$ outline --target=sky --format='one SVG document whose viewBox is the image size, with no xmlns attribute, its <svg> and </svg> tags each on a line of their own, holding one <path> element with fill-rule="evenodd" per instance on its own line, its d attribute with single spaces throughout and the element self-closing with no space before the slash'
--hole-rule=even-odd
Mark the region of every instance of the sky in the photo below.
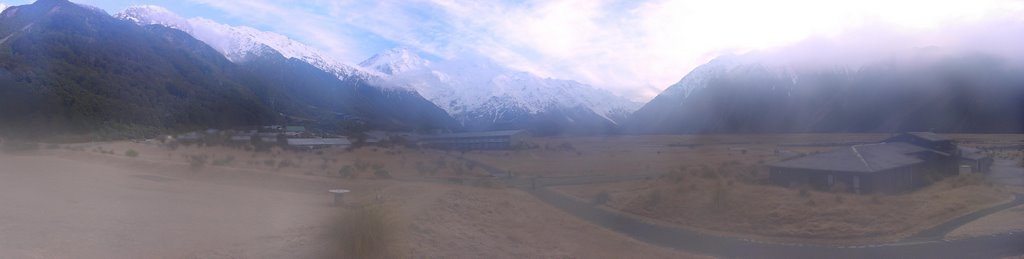
<svg viewBox="0 0 1024 259">
<path fill-rule="evenodd" d="M 383 50 L 403 46 L 435 59 L 477 54 L 509 67 L 548 77 L 580 81 L 638 101 L 647 101 L 678 80 L 695 67 L 723 54 L 768 50 L 808 41 L 848 40 L 854 34 L 863 42 L 870 42 L 873 34 L 863 32 L 880 28 L 888 35 L 921 35 L 963 25 L 982 24 L 995 20 L 1024 21 L 1024 0 L 860 0 L 852 1 L 800 0 L 536 0 L 513 1 L 441 0 L 318 0 L 295 1 L 261 0 L 79 0 L 74 2 L 97 6 L 113 14 L 131 5 L 149 4 L 162 6 L 184 17 L 205 17 L 225 24 L 248 26 L 285 35 L 324 51 L 338 60 L 355 64 Z M 914 45 L 942 45 L 942 40 L 914 40 Z M 25 5 L 30 0 L 0 0 L 1 5 Z"/>
</svg>

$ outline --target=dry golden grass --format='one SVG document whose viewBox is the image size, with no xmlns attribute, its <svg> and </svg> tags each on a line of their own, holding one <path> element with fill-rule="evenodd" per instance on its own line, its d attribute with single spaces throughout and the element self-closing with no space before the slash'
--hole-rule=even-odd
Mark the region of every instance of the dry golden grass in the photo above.
<svg viewBox="0 0 1024 259">
<path fill-rule="evenodd" d="M 582 199 L 590 200 L 604 192 L 610 193 L 607 207 L 666 222 L 698 229 L 771 238 L 809 240 L 825 242 L 838 241 L 844 243 L 898 239 L 963 214 L 1006 201 L 1011 197 L 1007 191 L 970 179 L 951 178 L 910 194 L 896 195 L 864 195 L 784 188 L 775 186 L 748 183 L 733 177 L 707 177 L 697 173 L 680 173 L 649 181 L 583 186 L 560 187 L 559 190 Z"/>
<path fill-rule="evenodd" d="M 830 150 L 847 143 L 881 141 L 890 134 L 766 134 L 762 135 L 704 135 L 538 138 L 533 141 L 537 148 L 514 151 L 471 151 L 464 156 L 525 176 L 600 175 L 687 172 L 673 174 L 660 180 L 558 188 L 582 199 L 639 215 L 700 229 L 775 238 L 838 240 L 850 241 L 880 239 L 893 239 L 913 233 L 952 218 L 1008 199 L 1008 192 L 968 179 L 954 178 L 910 194 L 887 196 L 868 196 L 783 188 L 762 184 L 767 176 L 766 165 L 784 158 L 778 149 L 803 155 Z M 1024 142 L 1024 135 L 1001 135 L 965 134 L 949 136 L 967 145 L 983 147 L 1014 145 Z M 1012 159 L 1024 157 L 1020 152 L 1006 151 L 995 156 Z"/>
<path fill-rule="evenodd" d="M 582 175 L 603 175 L 630 174 L 648 172 L 669 172 L 682 166 L 695 167 L 725 163 L 767 164 L 779 160 L 775 151 L 780 148 L 791 151 L 806 153 L 828 150 L 829 146 L 780 146 L 778 145 L 836 144 L 848 142 L 859 142 L 880 140 L 888 135 L 875 134 L 792 134 L 788 135 L 682 135 L 660 136 L 618 136 L 606 137 L 538 138 L 533 141 L 537 148 L 513 151 L 474 151 L 465 153 L 466 157 L 504 169 L 511 170 L 515 175 L 530 176 Z"/>
<path fill-rule="evenodd" d="M 776 150 L 807 154 L 831 150 L 845 143 L 874 142 L 887 138 L 891 134 L 756 134 L 752 135 L 673 135 L 582 137 L 554 137 L 536 138 L 531 141 L 537 148 L 512 151 L 473 151 L 465 153 L 465 157 L 511 171 L 516 175 L 529 176 L 634 174 L 640 172 L 669 172 L 682 166 L 697 167 L 704 165 L 715 166 L 725 162 L 736 161 L 747 164 L 767 164 L 782 159 Z M 967 145 L 981 147 L 1024 144 L 1024 134 L 954 134 L 949 136 Z M 1020 159 L 1024 157 L 1017 152 L 1016 158 Z"/>
<path fill-rule="evenodd" d="M 209 162 L 200 172 L 218 171 L 217 161 L 226 161 L 224 167 L 269 171 L 284 174 L 340 177 L 376 181 L 380 168 L 396 178 L 411 177 L 430 177 L 481 176 L 487 174 L 479 167 L 454 158 L 462 156 L 507 170 L 518 176 L 591 175 L 686 172 L 656 180 L 558 188 L 587 201 L 598 201 L 608 207 L 663 221 L 708 231 L 784 239 L 842 240 L 845 244 L 862 240 L 893 239 L 910 234 L 951 218 L 1009 198 L 1005 191 L 954 179 L 910 194 L 890 196 L 868 196 L 797 190 L 759 184 L 767 174 L 765 165 L 780 159 L 777 148 L 806 154 L 830 149 L 841 143 L 875 141 L 886 138 L 888 134 L 793 134 L 789 135 L 713 135 L 540 138 L 533 140 L 539 148 L 511 151 L 485 151 L 457 152 L 371 147 L 354 150 L 328 149 L 311 152 L 295 152 L 276 149 L 269 152 L 255 152 L 223 147 L 183 147 L 170 151 L 155 144 L 117 143 L 96 144 L 105 151 L 137 150 L 139 155 L 135 160 L 173 161 L 188 167 L 189 157 L 206 155 Z M 953 137 L 977 146 L 1012 144 L 1024 139 L 1024 135 L 957 135 Z M 128 159 L 119 154 L 94 153 L 87 149 L 74 152 Z M 1007 157 L 1020 157 L 1020 152 L 1005 152 Z"/>
<path fill-rule="evenodd" d="M 258 152 L 235 147 L 215 146 L 182 145 L 172 149 L 158 143 L 141 143 L 117 142 L 107 143 L 73 144 L 57 151 L 116 157 L 124 157 L 129 150 L 134 156 L 128 156 L 145 161 L 183 163 L 198 172 L 208 171 L 203 168 L 215 168 L 219 167 L 271 171 L 283 174 L 291 174 L 338 177 L 352 179 L 385 179 L 395 177 L 473 177 L 486 175 L 484 169 L 455 158 L 456 153 L 434 150 L 422 149 L 367 147 L 351 150 L 332 148 L 310 151 L 293 151 L 273 148 L 266 152 Z"/>
</svg>

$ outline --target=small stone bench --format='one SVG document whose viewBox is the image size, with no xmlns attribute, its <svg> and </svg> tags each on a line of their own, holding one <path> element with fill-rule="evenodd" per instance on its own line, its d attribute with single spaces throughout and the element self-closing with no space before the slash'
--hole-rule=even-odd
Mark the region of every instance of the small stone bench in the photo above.
<svg viewBox="0 0 1024 259">
<path fill-rule="evenodd" d="M 344 194 L 348 193 L 351 191 L 344 189 L 332 189 L 327 192 L 334 194 L 333 195 L 333 201 L 334 205 L 341 205 L 343 202 L 343 198 Z"/>
</svg>

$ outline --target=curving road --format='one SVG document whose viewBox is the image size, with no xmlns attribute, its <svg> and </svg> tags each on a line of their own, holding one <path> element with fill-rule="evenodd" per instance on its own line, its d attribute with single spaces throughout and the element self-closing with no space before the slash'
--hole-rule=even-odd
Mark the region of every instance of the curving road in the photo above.
<svg viewBox="0 0 1024 259">
<path fill-rule="evenodd" d="M 701 233 L 676 227 L 651 224 L 630 216 L 606 210 L 589 203 L 557 193 L 546 188 L 550 186 L 589 184 L 646 179 L 657 176 L 657 174 L 641 174 L 637 175 L 607 176 L 546 177 L 542 178 L 506 178 L 507 182 L 530 193 L 539 199 L 574 216 L 650 244 L 699 253 L 729 257 L 756 258 L 996 258 L 1024 254 L 1024 231 L 954 240 L 941 240 L 950 231 L 977 219 L 1002 210 L 1024 204 L 1024 195 L 1017 194 L 1014 201 L 962 216 L 918 233 L 905 241 L 863 246 L 838 246 L 772 243 Z M 504 171 L 489 165 L 473 161 L 496 176 Z"/>
<path fill-rule="evenodd" d="M 783 258 L 991 258 L 1024 254 L 1024 232 L 1019 232 L 949 241 L 942 240 L 894 243 L 874 245 L 845 247 L 833 246 L 770 243 L 727 237 L 716 236 L 673 227 L 668 227 L 644 222 L 635 218 L 608 211 L 592 205 L 554 192 L 545 188 L 539 188 L 529 192 L 539 199 L 572 215 L 639 240 L 656 245 L 700 253 L 730 257 Z"/>
</svg>

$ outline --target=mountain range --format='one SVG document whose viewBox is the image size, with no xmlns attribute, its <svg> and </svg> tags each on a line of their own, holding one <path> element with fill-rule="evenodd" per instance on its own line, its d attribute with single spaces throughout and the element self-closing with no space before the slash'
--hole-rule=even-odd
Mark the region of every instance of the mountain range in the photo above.
<svg viewBox="0 0 1024 259">
<path fill-rule="evenodd" d="M 432 62 L 424 59 L 408 48 L 397 48 L 380 53 L 360 63 L 362 67 L 384 74 L 384 83 L 393 87 L 410 87 L 449 113 L 470 131 L 484 130 L 529 129 L 538 134 L 603 134 L 614 133 L 631 112 L 638 108 L 638 104 L 600 89 L 574 81 L 542 78 L 526 72 L 509 69 L 482 58 L 460 57 Z"/>
<path fill-rule="evenodd" d="M 341 80 L 358 80 L 377 87 L 394 91 L 414 91 L 444 110 L 457 121 L 462 130 L 470 131 L 512 129 L 529 129 L 538 134 L 555 134 L 568 133 L 601 134 L 615 132 L 630 112 L 638 108 L 638 104 L 599 89 L 573 81 L 540 78 L 531 74 L 506 68 L 484 59 L 459 58 L 434 62 L 427 61 L 406 47 L 384 51 L 355 66 L 336 61 L 318 50 L 278 34 L 241 26 L 229 26 L 202 18 L 185 19 L 160 6 L 134 6 L 116 14 L 117 18 L 143 25 L 159 25 L 183 31 L 208 44 L 233 62 L 243 64 L 252 59 L 259 59 L 274 50 L 288 59 L 295 59 L 336 76 Z"/>
<path fill-rule="evenodd" d="M 134 6 L 112 15 L 98 8 L 57 0 L 39 0 L 32 4 L 4 8 L 0 16 L 0 122 L 0 131 L 21 134 L 50 134 L 103 132 L 134 136 L 169 130 L 299 123 L 329 130 L 352 128 L 415 131 L 469 131 L 528 129 L 538 135 L 575 134 L 621 134 L 852 132 L 940 131 L 945 132 L 1021 132 L 1024 128 L 1024 62 L 982 52 L 944 49 L 935 47 L 906 50 L 854 64 L 817 56 L 813 64 L 798 62 L 781 54 L 752 53 L 721 56 L 695 68 L 644 106 L 589 85 L 574 81 L 547 78 L 510 68 L 474 55 L 425 58 L 413 48 L 397 48 L 384 51 L 356 65 L 345 64 L 317 49 L 275 33 L 242 26 L 230 26 L 203 18 L 183 18 L 159 6 Z"/>
<path fill-rule="evenodd" d="M 879 57 L 855 66 L 829 60 L 810 66 L 754 53 L 719 57 L 695 69 L 632 115 L 628 132 L 652 134 L 699 133 L 887 132 L 920 131 L 957 132 L 1021 132 L 1024 128 L 1024 67 L 1016 60 L 977 52 L 930 47 L 904 51 L 889 56 Z"/>
<path fill-rule="evenodd" d="M 316 124 L 328 129 L 341 127 L 348 122 L 379 129 L 412 130 L 450 129 L 459 127 L 446 113 L 413 91 L 372 86 L 365 76 L 356 75 L 360 69 L 343 67 L 331 70 L 316 66 L 315 56 L 288 57 L 264 44 L 251 44 L 247 52 L 226 52 L 194 37 L 185 31 L 162 25 L 149 25 L 113 17 L 101 10 L 61 0 L 40 0 L 30 5 L 9 7 L 0 14 L 0 119 L 6 122 L 1 130 L 35 134 L 82 133 L 101 131 L 123 132 L 214 127 L 229 127 L 298 122 Z"/>
</svg>

